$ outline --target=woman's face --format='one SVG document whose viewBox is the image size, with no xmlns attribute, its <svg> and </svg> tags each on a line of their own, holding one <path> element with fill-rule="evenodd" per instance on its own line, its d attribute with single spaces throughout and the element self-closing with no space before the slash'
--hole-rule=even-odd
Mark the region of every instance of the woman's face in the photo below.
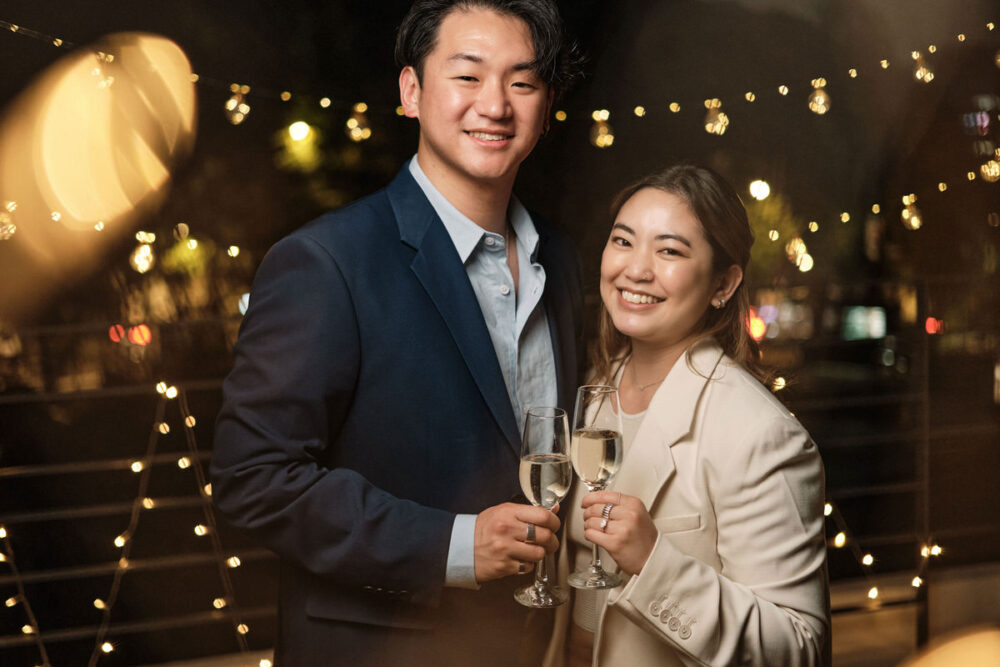
<svg viewBox="0 0 1000 667">
<path fill-rule="evenodd" d="M 624 204 L 618 214 L 602 256 L 600 290 L 604 304 L 616 328 L 634 341 L 664 347 L 689 344 L 701 329 L 701 323 L 712 301 L 729 294 L 722 288 L 723 279 L 712 271 L 713 252 L 699 222 L 685 200 L 674 194 L 649 187 L 637 192 Z"/>
</svg>

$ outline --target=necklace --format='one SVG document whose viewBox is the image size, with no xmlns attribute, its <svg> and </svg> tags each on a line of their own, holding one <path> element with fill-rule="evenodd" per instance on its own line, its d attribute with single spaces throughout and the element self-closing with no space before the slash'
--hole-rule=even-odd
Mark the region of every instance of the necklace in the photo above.
<svg viewBox="0 0 1000 667">
<path fill-rule="evenodd" d="M 665 379 L 666 375 L 657 380 L 654 381 L 647 384 L 640 384 L 637 379 L 634 362 L 630 364 L 632 371 L 633 381 L 639 391 L 644 391 L 649 388 L 660 383 Z"/>
</svg>

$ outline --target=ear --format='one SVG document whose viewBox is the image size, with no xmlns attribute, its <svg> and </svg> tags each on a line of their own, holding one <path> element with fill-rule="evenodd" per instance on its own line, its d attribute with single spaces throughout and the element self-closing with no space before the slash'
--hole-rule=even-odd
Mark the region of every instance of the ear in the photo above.
<svg viewBox="0 0 1000 667">
<path fill-rule="evenodd" d="M 419 118 L 419 105 L 421 89 L 420 82 L 415 69 L 411 66 L 407 66 L 402 69 L 399 78 L 400 100 L 404 111 L 404 115 L 409 118 Z"/>
<path fill-rule="evenodd" d="M 551 115 L 551 111 L 554 100 L 554 92 L 550 86 L 548 93 L 548 95 L 543 126 L 543 134 L 547 134 L 550 129 Z"/>
<path fill-rule="evenodd" d="M 717 304 L 721 298 L 726 303 L 728 303 L 733 294 L 741 284 L 743 279 L 743 271 L 738 265 L 733 264 L 724 271 L 719 278 L 719 284 L 712 297 L 712 305 Z"/>
</svg>

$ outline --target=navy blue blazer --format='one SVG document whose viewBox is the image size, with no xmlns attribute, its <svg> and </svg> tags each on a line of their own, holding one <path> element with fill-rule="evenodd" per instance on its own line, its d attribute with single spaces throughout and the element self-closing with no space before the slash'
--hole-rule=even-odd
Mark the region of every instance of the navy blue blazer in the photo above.
<svg viewBox="0 0 1000 667">
<path fill-rule="evenodd" d="M 430 650 L 429 664 L 448 664 L 446 644 L 469 642 L 462 650 L 499 650 L 512 641 L 496 642 L 497 627 L 481 627 L 489 618 L 522 629 L 523 611 L 508 595 L 518 577 L 472 592 L 443 587 L 454 514 L 478 512 L 518 495 L 519 432 L 491 340 L 468 276 L 447 231 L 405 166 L 387 188 L 319 219 L 278 242 L 261 262 L 235 350 L 235 365 L 224 384 L 224 405 L 218 418 L 211 465 L 214 503 L 233 524 L 254 531 L 281 559 L 278 655 L 284 664 L 342 664 L 331 658 L 332 649 L 345 664 L 389 664 L 392 641 L 410 637 L 398 647 L 401 654 Z M 537 258 L 547 272 L 544 299 L 555 354 L 560 404 L 570 411 L 578 378 L 582 303 L 578 258 L 567 238 L 535 220 L 540 238 Z M 495 664 L 514 664 L 512 643 Z"/>
</svg>

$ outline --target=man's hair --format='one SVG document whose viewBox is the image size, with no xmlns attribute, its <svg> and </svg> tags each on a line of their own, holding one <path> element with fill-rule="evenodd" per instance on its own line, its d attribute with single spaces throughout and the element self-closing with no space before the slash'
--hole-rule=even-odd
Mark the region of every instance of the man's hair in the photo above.
<svg viewBox="0 0 1000 667">
<path fill-rule="evenodd" d="M 535 58 L 531 65 L 532 70 L 559 96 L 579 74 L 581 61 L 576 45 L 567 40 L 559 10 L 554 0 L 416 0 L 398 28 L 395 50 L 396 60 L 400 67 L 412 66 L 416 72 L 418 80 L 422 82 L 424 61 L 436 44 L 441 23 L 452 12 L 458 10 L 485 9 L 521 19 L 530 29 Z"/>
</svg>

